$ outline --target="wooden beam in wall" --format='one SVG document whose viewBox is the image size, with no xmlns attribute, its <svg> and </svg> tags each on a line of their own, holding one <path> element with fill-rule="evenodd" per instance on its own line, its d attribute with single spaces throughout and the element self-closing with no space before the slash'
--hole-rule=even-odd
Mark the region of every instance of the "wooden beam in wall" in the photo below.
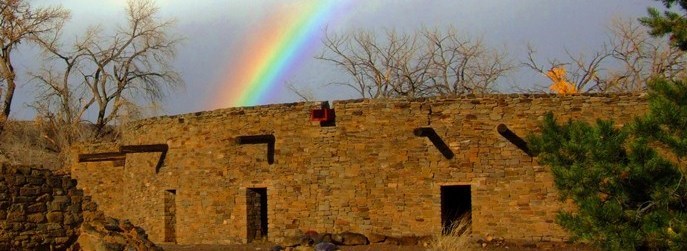
<svg viewBox="0 0 687 251">
<path fill-rule="evenodd" d="M 143 145 L 126 145 L 120 146 L 120 152 L 125 154 L 128 153 L 152 153 L 159 152 L 160 156 L 157 163 L 155 168 L 155 172 L 158 173 L 164 163 L 165 158 L 169 148 L 167 144 L 145 144 Z"/>
<path fill-rule="evenodd" d="M 164 163 L 165 158 L 168 151 L 168 144 L 148 144 L 146 145 L 126 145 L 120 146 L 119 152 L 89 153 L 91 154 L 78 154 L 79 162 L 90 162 L 113 161 L 115 162 L 115 166 L 123 166 L 125 162 L 126 158 L 126 154 L 135 153 L 152 153 L 159 152 L 160 156 L 155 168 L 155 171 L 157 174 Z"/>
<path fill-rule="evenodd" d="M 274 159 L 275 143 L 276 139 L 274 135 L 270 134 L 265 134 L 263 135 L 248 135 L 238 136 L 236 139 L 236 143 L 240 145 L 247 144 L 267 144 L 267 156 L 268 164 L 274 164 Z"/>
<path fill-rule="evenodd" d="M 441 138 L 432 127 L 420 127 L 413 130 L 414 135 L 418 137 L 427 137 L 433 144 L 442 154 L 446 159 L 452 159 L 454 156 L 454 154 L 450 148 Z"/>
<path fill-rule="evenodd" d="M 115 161 L 123 161 L 126 159 L 126 155 L 124 153 L 116 152 L 105 152 L 103 153 L 79 154 L 78 157 L 78 162 L 94 162 Z"/>
<path fill-rule="evenodd" d="M 275 139 L 274 135 L 270 134 L 267 134 L 263 135 L 250 135 L 238 136 L 236 139 L 237 144 L 259 144 L 266 143 L 264 144 L 274 143 Z"/>
<path fill-rule="evenodd" d="M 168 150 L 168 145 L 166 144 L 149 144 L 147 145 L 126 145 L 120 146 L 120 152 L 125 153 L 141 153 L 160 152 L 167 152 Z"/>
<path fill-rule="evenodd" d="M 529 156 L 534 157 L 527 145 L 527 142 L 512 131 L 504 124 L 498 124 L 497 129 L 498 133 Z"/>
</svg>

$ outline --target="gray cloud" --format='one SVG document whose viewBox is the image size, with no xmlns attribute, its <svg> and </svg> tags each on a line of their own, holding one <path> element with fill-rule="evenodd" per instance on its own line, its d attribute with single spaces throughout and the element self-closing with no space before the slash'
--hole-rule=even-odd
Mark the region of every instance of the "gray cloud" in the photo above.
<svg viewBox="0 0 687 251">
<path fill-rule="evenodd" d="M 357 1 L 351 0 L 353 4 L 348 13 L 342 13 L 343 19 L 331 24 L 330 28 L 337 31 L 392 28 L 409 31 L 423 26 L 434 27 L 454 26 L 468 36 L 481 36 L 489 44 L 507 49 L 515 60 L 524 60 L 527 42 L 533 44 L 538 50 L 540 59 L 563 57 L 565 48 L 574 53 L 588 52 L 598 48 L 607 40 L 607 26 L 613 17 L 639 17 L 645 15 L 647 6 L 657 6 L 656 1 L 642 0 L 421 0 L 383 0 Z M 166 112 L 175 114 L 210 109 L 206 101 L 225 83 L 221 83 L 231 58 L 240 50 L 238 41 L 251 32 L 254 24 L 259 23 L 279 4 L 298 4 L 304 1 L 254 0 L 157 0 L 163 16 L 177 18 L 178 24 L 175 30 L 187 38 L 180 48 L 175 64 L 187 83 L 186 90 L 174 93 L 167 99 Z M 324 100 L 354 98 L 354 93 L 346 88 L 334 86 L 324 86 L 328 83 L 345 80 L 346 76 L 330 65 L 310 59 L 297 71 L 291 74 L 289 81 L 299 87 L 312 89 L 317 97 Z M 68 36 L 72 37 L 89 25 L 99 23 L 111 24 L 124 22 L 122 0 L 93 1 L 89 0 L 63 0 L 60 4 L 73 11 L 73 18 L 68 28 Z M 547 81 L 529 72 L 515 72 L 508 82 L 526 85 Z M 36 67 L 36 52 L 29 51 L 17 57 L 26 68 Z M 30 102 L 33 89 L 28 85 L 22 85 L 16 107 Z M 282 88 L 281 94 L 269 103 L 297 101 L 295 95 Z M 15 117 L 28 118 L 32 116 L 29 108 L 17 108 L 18 112 Z M 54 4 L 49 0 L 34 0 L 35 5 Z"/>
</svg>

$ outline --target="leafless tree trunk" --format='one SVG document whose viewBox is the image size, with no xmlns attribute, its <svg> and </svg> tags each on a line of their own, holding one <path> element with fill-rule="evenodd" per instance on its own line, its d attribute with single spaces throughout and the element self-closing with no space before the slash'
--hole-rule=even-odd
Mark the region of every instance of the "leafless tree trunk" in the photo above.
<svg viewBox="0 0 687 251">
<path fill-rule="evenodd" d="M 138 101 L 144 100 L 148 102 L 157 103 L 163 98 L 167 90 L 181 85 L 182 81 L 178 73 L 172 69 L 170 64 L 175 55 L 176 47 L 181 39 L 169 35 L 169 29 L 174 23 L 170 20 L 160 20 L 157 16 L 158 8 L 149 0 L 129 1 L 126 25 L 119 27 L 113 35 L 105 36 L 101 27 L 92 27 L 68 50 L 64 50 L 56 38 L 52 40 L 42 40 L 49 66 L 45 66 L 38 72 L 33 74 L 38 81 L 42 91 L 36 107 L 41 115 L 57 130 L 64 130 L 64 126 L 71 128 L 61 139 L 68 144 L 77 139 L 83 119 L 90 113 L 95 113 L 94 129 L 96 138 L 102 137 L 111 131 L 110 126 L 125 114 L 135 114 L 140 107 Z"/>
<path fill-rule="evenodd" d="M 12 62 L 12 56 L 13 52 L 21 42 L 33 42 L 38 37 L 57 33 L 64 23 L 69 17 L 69 12 L 58 7 L 46 8 L 32 8 L 28 2 L 23 0 L 1 0 L 0 5 L 0 97 L 1 102 L 0 107 L 0 133 L 2 133 L 5 124 L 11 112 L 11 107 L 16 87 L 16 70 Z"/>
<path fill-rule="evenodd" d="M 406 33 L 400 34 L 393 30 L 387 30 L 383 39 L 378 39 L 372 31 L 358 31 L 344 35 L 327 32 L 324 40 L 325 50 L 316 58 L 333 63 L 348 73 L 352 81 L 344 84 L 356 90 L 361 97 L 368 98 L 406 97 L 410 98 L 437 95 L 453 95 L 492 92 L 495 82 L 514 67 L 507 58 L 506 53 L 487 48 L 480 39 L 474 41 L 461 38 L 453 28 L 445 32 L 435 29 L 424 29 L 410 34 Z"/>
</svg>

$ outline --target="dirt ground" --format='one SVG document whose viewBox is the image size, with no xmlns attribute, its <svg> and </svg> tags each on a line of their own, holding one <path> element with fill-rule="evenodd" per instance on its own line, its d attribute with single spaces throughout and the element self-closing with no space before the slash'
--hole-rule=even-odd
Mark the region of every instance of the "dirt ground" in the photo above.
<svg viewBox="0 0 687 251">
<path fill-rule="evenodd" d="M 225 251 L 223 250 L 250 251 L 259 250 L 266 251 L 270 251 L 273 245 L 266 244 L 258 245 L 249 244 L 243 245 L 179 245 L 161 244 L 160 246 L 166 251 Z M 346 246 L 340 247 L 342 251 L 394 251 L 398 250 L 419 251 L 424 251 L 429 249 L 418 246 L 401 246 L 377 244 L 370 244 L 372 245 L 358 246 Z"/>
<path fill-rule="evenodd" d="M 270 251 L 273 245 L 266 244 L 258 245 L 249 244 L 243 245 L 181 245 L 161 244 L 160 246 L 166 251 L 223 251 L 227 250 L 236 251 L 255 251 L 259 250 L 266 251 Z M 372 245 L 356 246 L 344 246 L 340 247 L 342 251 L 424 251 L 428 249 L 426 248 L 418 246 L 401 246 L 377 244 L 370 244 Z"/>
<path fill-rule="evenodd" d="M 166 251 L 223 251 L 227 250 L 236 251 L 255 251 L 259 250 L 264 251 L 270 251 L 273 244 L 254 244 L 232 245 L 185 245 L 161 244 L 160 246 Z M 595 250 L 588 246 L 583 245 L 560 243 L 544 243 L 535 247 L 526 245 L 511 244 L 504 247 L 489 247 L 481 248 L 476 244 L 473 250 L 487 250 L 510 251 L 523 251 L 546 250 L 564 251 L 571 250 L 590 251 Z M 431 250 L 427 248 L 419 246 L 404 246 L 377 244 L 370 244 L 372 245 L 356 246 L 344 246 L 340 247 L 342 251 L 422 251 Z"/>
</svg>

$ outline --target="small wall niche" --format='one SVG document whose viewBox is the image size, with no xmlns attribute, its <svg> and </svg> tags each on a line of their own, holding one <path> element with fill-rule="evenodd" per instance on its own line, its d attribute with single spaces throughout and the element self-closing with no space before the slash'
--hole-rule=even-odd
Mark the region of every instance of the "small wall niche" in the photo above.
<svg viewBox="0 0 687 251">
<path fill-rule="evenodd" d="M 331 109 L 328 101 L 321 102 L 320 109 L 312 109 L 310 115 L 310 120 L 314 122 L 319 122 L 321 127 L 331 127 L 336 126 L 336 116 L 335 111 L 332 107 Z"/>
</svg>

